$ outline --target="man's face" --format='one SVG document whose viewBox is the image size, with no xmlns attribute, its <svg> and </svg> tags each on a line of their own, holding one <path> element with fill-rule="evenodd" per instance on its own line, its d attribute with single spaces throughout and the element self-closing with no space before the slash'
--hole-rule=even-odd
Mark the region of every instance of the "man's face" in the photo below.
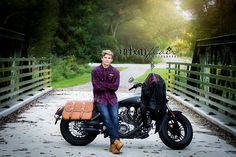
<svg viewBox="0 0 236 157">
<path fill-rule="evenodd" d="M 108 66 L 110 65 L 113 60 L 111 55 L 105 54 L 107 55 L 105 55 L 101 58 L 102 62 L 103 65 Z"/>
</svg>

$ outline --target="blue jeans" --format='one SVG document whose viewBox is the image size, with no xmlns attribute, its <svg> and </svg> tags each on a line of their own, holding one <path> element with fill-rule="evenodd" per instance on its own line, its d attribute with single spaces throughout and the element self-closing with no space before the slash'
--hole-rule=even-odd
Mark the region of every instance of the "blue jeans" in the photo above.
<svg viewBox="0 0 236 157">
<path fill-rule="evenodd" d="M 118 116 L 118 104 L 116 104 L 112 106 L 108 104 L 103 104 L 97 103 L 96 105 L 98 109 L 101 114 L 103 122 L 106 127 L 108 135 L 109 135 L 111 144 L 117 139 L 119 139 L 119 134 L 118 129 L 119 125 Z"/>
</svg>

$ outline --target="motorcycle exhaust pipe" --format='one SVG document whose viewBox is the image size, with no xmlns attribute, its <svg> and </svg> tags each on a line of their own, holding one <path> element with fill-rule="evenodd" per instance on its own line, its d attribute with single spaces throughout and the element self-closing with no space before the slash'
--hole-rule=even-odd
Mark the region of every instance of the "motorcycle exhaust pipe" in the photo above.
<svg viewBox="0 0 236 157">
<path fill-rule="evenodd" d="M 99 129 L 93 128 L 84 128 L 84 131 L 88 133 L 95 134 L 99 134 L 100 133 Z"/>
<path fill-rule="evenodd" d="M 89 121 L 85 123 L 89 126 L 101 127 L 102 125 L 102 123 L 101 122 L 93 121 Z"/>
</svg>

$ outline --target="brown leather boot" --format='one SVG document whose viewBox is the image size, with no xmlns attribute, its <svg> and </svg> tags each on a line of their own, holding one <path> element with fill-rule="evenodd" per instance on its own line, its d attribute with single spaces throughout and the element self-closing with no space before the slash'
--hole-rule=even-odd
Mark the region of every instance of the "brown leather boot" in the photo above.
<svg viewBox="0 0 236 157">
<path fill-rule="evenodd" d="M 119 140 L 115 140 L 114 143 L 118 151 L 120 151 L 124 144 Z"/>
<path fill-rule="evenodd" d="M 117 148 L 115 144 L 114 143 L 110 145 L 110 147 L 109 151 L 113 153 L 114 154 L 119 154 L 120 152 Z"/>
</svg>

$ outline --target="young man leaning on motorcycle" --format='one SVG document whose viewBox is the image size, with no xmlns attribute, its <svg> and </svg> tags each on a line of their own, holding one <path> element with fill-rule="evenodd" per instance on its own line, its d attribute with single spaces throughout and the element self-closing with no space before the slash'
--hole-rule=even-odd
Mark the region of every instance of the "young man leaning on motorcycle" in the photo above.
<svg viewBox="0 0 236 157">
<path fill-rule="evenodd" d="M 111 63 L 113 60 L 113 54 L 114 53 L 109 50 L 103 50 L 101 59 L 102 63 L 92 71 L 92 83 L 93 87 L 94 101 L 98 109 L 101 114 L 103 122 L 106 127 L 106 131 L 110 138 L 110 146 L 109 151 L 110 151 L 114 154 L 118 154 L 123 146 L 123 143 L 120 141 L 118 127 L 119 127 L 118 114 L 118 106 L 117 97 L 115 92 L 116 92 L 119 86 L 120 80 L 120 75 L 118 70 L 111 65 Z"/>
<path fill-rule="evenodd" d="M 92 71 L 92 80 L 94 101 L 74 100 L 67 101 L 64 107 L 58 109 L 55 114 L 56 122 L 61 119 L 60 128 L 63 138 L 72 145 L 84 146 L 92 142 L 98 134 L 104 134 L 104 137 L 110 136 L 110 151 L 115 154 L 119 154 L 123 145 L 119 138 L 134 139 L 144 139 L 148 137 L 153 126 L 156 134 L 158 132 L 160 138 L 166 146 L 176 150 L 183 149 L 187 147 L 191 143 L 193 136 L 193 130 L 190 121 L 183 115 L 181 111 L 175 110 L 173 112 L 167 103 L 165 82 L 160 75 L 154 73 L 150 73 L 143 83 L 135 83 L 129 90 L 135 89 L 140 87 L 142 88 L 141 93 L 134 93 L 118 101 L 117 100 L 116 92 L 119 86 L 120 80 L 120 75 L 118 70 L 111 65 L 113 54 L 110 50 L 103 50 L 101 60 L 103 62 Z M 155 125 L 152 121 L 156 122 Z"/>
</svg>

